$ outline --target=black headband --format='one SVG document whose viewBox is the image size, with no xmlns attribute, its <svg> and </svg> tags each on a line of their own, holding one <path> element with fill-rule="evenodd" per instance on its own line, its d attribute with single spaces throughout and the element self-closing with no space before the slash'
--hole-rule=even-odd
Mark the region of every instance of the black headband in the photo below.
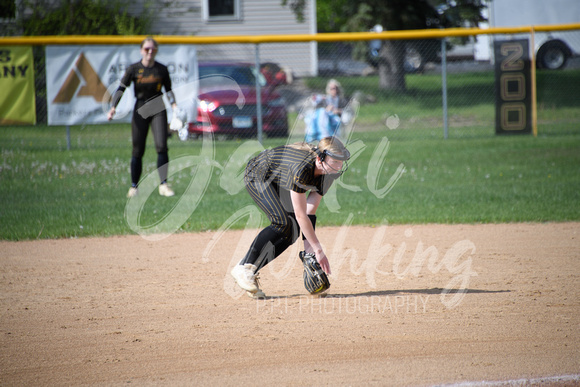
<svg viewBox="0 0 580 387">
<path fill-rule="evenodd" d="M 316 153 L 320 156 L 322 161 L 327 156 L 331 157 L 334 159 L 342 161 L 346 161 L 350 159 L 350 153 L 348 149 L 344 148 L 344 153 L 342 154 L 337 154 L 332 152 L 327 149 L 323 150 L 325 151 L 320 151 L 320 150 L 317 146 L 315 149 Z"/>
</svg>

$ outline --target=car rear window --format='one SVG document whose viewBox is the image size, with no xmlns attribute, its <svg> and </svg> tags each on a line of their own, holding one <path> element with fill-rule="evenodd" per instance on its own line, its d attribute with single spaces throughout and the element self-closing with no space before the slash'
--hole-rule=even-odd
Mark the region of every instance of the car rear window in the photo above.
<svg viewBox="0 0 580 387">
<path fill-rule="evenodd" d="M 247 67 L 219 66 L 199 66 L 199 76 L 202 77 L 213 75 L 220 75 L 227 76 L 232 78 L 240 85 L 244 85 L 255 86 L 255 78 L 251 68 Z"/>
</svg>

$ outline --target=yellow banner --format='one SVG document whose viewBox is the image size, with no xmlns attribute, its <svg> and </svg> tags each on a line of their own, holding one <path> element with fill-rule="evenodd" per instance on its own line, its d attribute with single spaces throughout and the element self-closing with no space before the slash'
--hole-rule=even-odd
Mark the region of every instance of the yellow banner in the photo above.
<svg viewBox="0 0 580 387">
<path fill-rule="evenodd" d="M 36 124 L 35 87 L 32 46 L 0 46 L 0 91 L 0 125 L 11 125 Z"/>
</svg>

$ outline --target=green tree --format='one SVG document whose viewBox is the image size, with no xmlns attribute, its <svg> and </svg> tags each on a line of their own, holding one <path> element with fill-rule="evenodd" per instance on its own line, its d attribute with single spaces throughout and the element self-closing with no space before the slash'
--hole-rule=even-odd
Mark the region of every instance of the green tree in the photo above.
<svg viewBox="0 0 580 387">
<path fill-rule="evenodd" d="M 14 15 L 10 22 L 0 23 L 0 35 L 7 36 L 86 35 L 150 35 L 150 26 L 153 20 L 153 12 L 150 7 L 150 3 L 146 3 L 140 15 L 131 14 L 127 11 L 132 2 L 126 0 L 11 0 L 15 5 Z M 37 116 L 46 118 L 46 87 L 44 70 L 45 64 L 44 47 L 38 46 L 33 49 L 35 74 L 37 112 L 43 112 Z"/>
<path fill-rule="evenodd" d="M 489 0 L 368 0 L 361 0 L 357 2 L 344 0 L 317 0 L 317 20 L 319 32 L 354 32 L 369 31 L 379 24 L 385 30 L 399 30 L 458 27 L 463 26 L 478 26 L 479 22 L 485 20 L 481 13 Z M 405 90 L 404 63 L 406 47 L 405 41 L 385 40 L 382 44 L 378 54 L 378 64 L 379 84 L 382 89 Z M 299 12 L 304 12 L 306 0 L 282 0 L 294 10 L 300 20 Z"/>
<path fill-rule="evenodd" d="M 145 6 L 142 13 L 137 16 L 130 14 L 127 10 L 132 3 L 127 0 L 64 0 L 60 1 L 48 0 L 22 0 L 18 5 L 20 12 L 17 13 L 16 24 L 22 35 L 29 36 L 58 35 L 133 35 L 148 34 L 153 17 L 149 7 Z"/>
</svg>

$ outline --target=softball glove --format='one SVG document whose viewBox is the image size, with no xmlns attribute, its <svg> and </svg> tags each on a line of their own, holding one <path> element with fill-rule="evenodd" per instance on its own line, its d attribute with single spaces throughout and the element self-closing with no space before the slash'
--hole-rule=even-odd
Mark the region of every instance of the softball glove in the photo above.
<svg viewBox="0 0 580 387">
<path fill-rule="evenodd" d="M 313 253 L 306 253 L 305 251 L 301 251 L 299 255 L 304 267 L 303 277 L 306 290 L 311 294 L 319 294 L 325 291 L 330 287 L 330 283 L 326 274 L 322 269 L 315 256 Z"/>
</svg>

